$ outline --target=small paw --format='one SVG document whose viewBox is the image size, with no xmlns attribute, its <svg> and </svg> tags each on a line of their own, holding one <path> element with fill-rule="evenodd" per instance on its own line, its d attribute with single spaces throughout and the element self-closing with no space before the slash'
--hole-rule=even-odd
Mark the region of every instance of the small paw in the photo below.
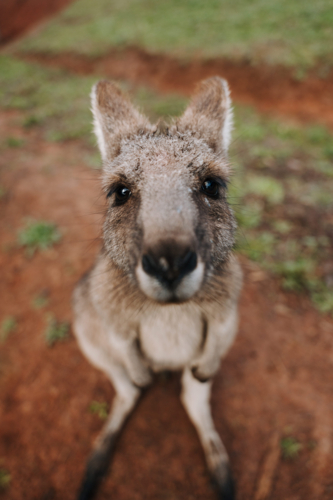
<svg viewBox="0 0 333 500">
<path fill-rule="evenodd" d="M 143 369 L 136 373 L 131 377 L 133 384 L 139 388 L 143 388 L 151 384 L 153 380 L 153 375 L 150 369 L 148 368 L 143 368 Z"/>
<path fill-rule="evenodd" d="M 204 374 L 201 372 L 199 367 L 197 366 L 195 366 L 191 368 L 192 375 L 199 381 L 203 383 L 207 382 L 212 376 L 208 376 Z"/>
</svg>

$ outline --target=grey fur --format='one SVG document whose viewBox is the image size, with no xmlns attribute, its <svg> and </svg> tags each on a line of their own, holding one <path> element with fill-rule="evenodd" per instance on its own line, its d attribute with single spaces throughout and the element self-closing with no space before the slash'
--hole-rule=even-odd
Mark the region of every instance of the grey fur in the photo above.
<svg viewBox="0 0 333 500">
<path fill-rule="evenodd" d="M 97 457 L 111 457 L 104 444 L 113 442 L 139 397 L 140 389 L 152 381 L 152 372 L 168 369 L 183 371 L 181 400 L 198 432 L 204 449 L 208 466 L 216 482 L 220 496 L 231 500 L 234 496 L 227 453 L 214 427 L 209 406 L 211 380 L 232 343 L 237 329 L 237 305 L 241 284 L 241 269 L 232 251 L 236 226 L 233 212 L 228 204 L 225 183 L 229 181 L 230 169 L 227 153 L 232 121 L 232 114 L 228 88 L 225 81 L 216 77 L 202 82 L 183 116 L 167 132 L 160 132 L 143 117 L 111 82 L 101 82 L 93 88 L 92 99 L 95 129 L 103 160 L 102 186 L 106 195 L 110 194 L 103 228 L 104 245 L 91 272 L 77 285 L 74 295 L 74 330 L 83 352 L 93 365 L 105 372 L 115 387 L 116 395 L 110 415 L 89 465 L 80 500 L 91 498 L 105 469 L 105 463 L 96 471 Z M 218 179 L 218 195 L 211 197 L 202 187 L 206 179 Z M 125 203 L 117 201 L 119 186 L 125 187 L 131 194 Z M 180 276 L 168 285 L 163 278 L 174 270 Z M 145 268 L 144 259 L 146 254 L 148 263 Z"/>
</svg>

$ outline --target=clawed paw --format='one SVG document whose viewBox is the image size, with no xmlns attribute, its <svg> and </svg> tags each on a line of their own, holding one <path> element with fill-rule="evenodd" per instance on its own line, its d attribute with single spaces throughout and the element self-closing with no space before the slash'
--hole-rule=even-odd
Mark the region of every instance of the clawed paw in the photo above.
<svg viewBox="0 0 333 500">
<path fill-rule="evenodd" d="M 192 375 L 199 381 L 203 383 L 208 381 L 211 377 L 206 375 L 201 372 L 199 367 L 197 366 L 195 366 L 191 368 Z"/>
</svg>

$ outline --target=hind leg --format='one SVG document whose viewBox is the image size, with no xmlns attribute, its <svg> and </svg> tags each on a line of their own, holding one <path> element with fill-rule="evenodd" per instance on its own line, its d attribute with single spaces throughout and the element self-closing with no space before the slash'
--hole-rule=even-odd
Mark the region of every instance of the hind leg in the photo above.
<svg viewBox="0 0 333 500">
<path fill-rule="evenodd" d="M 79 500 L 88 500 L 92 499 L 97 490 L 101 481 L 107 472 L 113 453 L 116 440 L 127 418 L 137 403 L 141 390 L 132 383 L 125 370 L 120 366 L 115 365 L 102 371 L 108 371 L 109 378 L 111 379 L 116 392 L 108 419 L 104 427 L 95 444 L 94 450 L 88 460 L 84 477 L 78 497 Z"/>
<path fill-rule="evenodd" d="M 104 372 L 111 382 L 116 392 L 108 419 L 97 440 L 92 453 L 88 460 L 85 473 L 78 496 L 78 500 L 88 500 L 92 499 L 102 479 L 105 475 L 112 457 L 116 440 L 125 423 L 128 416 L 135 407 L 141 392 L 140 386 L 146 385 L 150 380 L 150 374 L 135 356 L 135 348 L 128 343 L 118 342 L 117 346 L 111 347 L 107 336 L 88 304 L 75 319 L 74 328 L 81 349 L 89 361 L 97 368 Z"/>
<path fill-rule="evenodd" d="M 201 382 L 194 378 L 190 370 L 186 368 L 183 373 L 182 380 L 182 389 L 181 400 L 188 414 L 198 433 L 205 455 L 207 464 L 219 492 L 219 499 L 224 500 L 234 500 L 235 496 L 234 485 L 230 470 L 228 454 L 214 426 L 211 414 L 210 403 L 211 381 Z"/>
</svg>

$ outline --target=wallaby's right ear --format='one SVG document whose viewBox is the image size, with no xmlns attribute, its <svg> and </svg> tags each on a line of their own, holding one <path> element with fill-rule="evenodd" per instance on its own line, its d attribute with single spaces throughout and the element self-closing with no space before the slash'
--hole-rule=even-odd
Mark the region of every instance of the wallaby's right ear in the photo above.
<svg viewBox="0 0 333 500">
<path fill-rule="evenodd" d="M 119 142 L 121 137 L 130 133 L 135 133 L 145 129 L 149 126 L 149 120 L 139 113 L 116 85 L 109 81 L 104 80 L 97 83 L 93 88 L 91 94 L 92 111 L 94 118 L 94 129 L 103 161 L 114 158 L 119 153 Z"/>
</svg>

